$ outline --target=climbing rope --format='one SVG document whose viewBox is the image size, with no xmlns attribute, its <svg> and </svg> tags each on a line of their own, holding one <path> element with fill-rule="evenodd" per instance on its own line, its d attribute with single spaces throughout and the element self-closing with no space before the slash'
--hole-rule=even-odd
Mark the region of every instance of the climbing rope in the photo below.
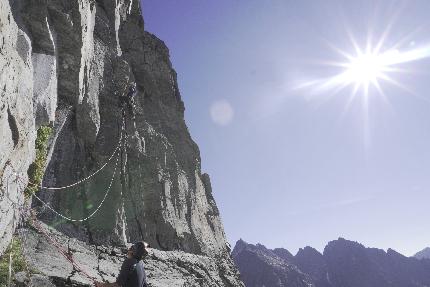
<svg viewBox="0 0 430 287">
<path fill-rule="evenodd" d="M 114 156 L 117 152 L 121 145 L 122 137 L 122 133 L 121 136 L 117 145 L 115 149 L 108 159 L 100 168 L 90 175 L 72 184 L 66 186 L 58 187 L 48 187 L 40 186 L 40 189 L 45 190 L 60 190 L 70 188 L 80 184 L 86 181 L 87 181 L 97 174 L 102 171 L 113 158 Z"/>
<path fill-rule="evenodd" d="M 32 191 L 32 195 L 47 208 L 60 217 L 68 221 L 75 222 L 83 222 L 88 220 L 94 216 L 100 209 L 104 203 L 111 189 L 116 173 L 118 163 L 120 155 L 118 155 L 115 165 L 114 171 L 108 187 L 106 191 L 102 200 L 96 209 L 88 216 L 84 218 L 78 219 L 74 219 L 62 214 L 53 208 L 47 203 L 37 196 L 35 192 Z M 119 140 L 117 145 L 113 152 L 108 159 L 100 168 L 90 175 L 70 185 L 61 187 L 46 187 L 40 186 L 41 190 L 45 189 L 46 190 L 59 190 L 69 188 L 75 186 L 88 180 L 97 174 L 106 167 L 108 163 L 112 160 L 119 150 L 122 143 L 123 133 L 121 132 L 119 136 Z M 25 179 L 19 175 L 12 166 L 13 173 L 16 177 L 20 181 L 25 184 Z M 16 203 L 9 197 L 9 193 L 7 191 L 7 197 L 12 203 Z M 37 185 L 34 183 L 29 183 L 33 185 Z"/>
<path fill-rule="evenodd" d="M 53 208 L 47 203 L 40 198 L 33 192 L 32 193 L 33 196 L 47 208 L 58 216 L 68 221 L 75 222 L 83 222 L 88 220 L 94 216 L 100 209 L 104 203 L 110 191 L 115 177 L 119 159 L 118 155 L 115 165 L 113 174 L 110 180 L 110 182 L 102 200 L 96 209 L 88 216 L 84 218 L 78 219 L 74 219 L 67 216 L 59 212 Z"/>
<path fill-rule="evenodd" d="M 66 260 L 70 262 L 76 271 L 82 274 L 92 281 L 93 283 L 97 282 L 95 278 L 90 275 L 85 271 L 83 269 L 73 258 L 71 254 L 70 254 L 62 248 L 60 243 L 59 243 L 46 232 L 37 220 L 33 219 L 32 220 L 32 224 L 35 229 L 39 231 L 39 233 L 43 234 L 44 236 L 57 250 Z"/>
<path fill-rule="evenodd" d="M 32 195 L 47 208 L 58 216 L 68 221 L 75 222 L 83 222 L 88 220 L 94 216 L 102 207 L 112 187 L 115 178 L 120 157 L 122 158 L 121 153 L 119 153 L 116 159 L 114 170 L 107 189 L 102 200 L 96 209 L 91 214 L 84 218 L 78 219 L 74 219 L 63 214 L 54 209 L 47 203 L 37 196 L 35 192 L 32 191 Z M 48 187 L 40 186 L 40 190 L 58 190 L 70 188 L 80 184 L 90 179 L 97 174 L 102 171 L 115 156 L 121 148 L 126 150 L 125 145 L 127 141 L 123 141 L 123 137 L 125 130 L 125 125 L 124 112 L 123 114 L 123 125 L 120 134 L 118 144 L 109 158 L 100 168 L 90 175 L 70 185 L 59 187 Z M 72 255 L 63 250 L 60 244 L 47 233 L 37 221 L 33 218 L 32 222 L 34 227 L 45 236 L 48 241 L 53 245 L 64 258 L 70 262 L 76 271 L 84 275 L 94 283 L 96 283 L 96 279 L 83 270 L 81 266 L 73 259 Z M 13 210 L 13 228 L 15 225 L 15 212 L 16 202 L 11 199 L 9 195 L 9 176 L 7 179 L 7 188 L 6 197 L 12 202 Z M 12 270 L 13 262 L 12 253 L 11 251 L 9 260 L 8 287 L 11 287 L 12 279 Z M 15 180 L 25 184 L 26 179 L 19 175 L 12 166 L 14 176 L 16 176 Z M 14 239 L 12 236 L 11 244 L 13 245 Z M 19 211 L 21 215 L 21 207 Z M 35 185 L 35 184 L 30 182 L 30 184 Z M 136 126 L 134 122 L 134 129 Z"/>
<path fill-rule="evenodd" d="M 33 215 L 33 218 L 31 218 L 32 226 L 48 240 L 66 260 L 70 262 L 75 270 L 83 275 L 89 279 L 94 283 L 97 282 L 95 278 L 90 275 L 73 259 L 72 255 L 67 252 L 62 248 L 60 243 L 59 243 L 49 235 L 35 218 L 35 214 L 31 212 L 35 210 L 29 209 L 31 210 L 27 210 L 27 215 Z M 12 287 L 13 263 L 13 255 L 10 251 L 9 258 L 8 274 L 7 283 L 7 287 Z M 5 197 L 11 201 L 13 209 L 13 218 L 12 223 L 14 227 L 15 225 L 16 217 L 15 210 L 17 203 L 11 199 L 10 196 Z M 24 213 L 24 208 L 18 207 L 19 213 L 21 217 Z M 8 177 L 7 186 L 7 193 L 9 196 L 9 179 Z M 12 237 L 10 245 L 13 246 L 14 242 L 14 237 Z M 27 271 L 27 276 L 31 273 L 26 265 Z M 23 248 L 23 245 L 20 246 Z"/>
<path fill-rule="evenodd" d="M 78 185 L 82 183 L 87 181 L 99 173 L 108 165 L 115 155 L 121 146 L 122 138 L 122 134 L 121 134 L 117 145 L 113 152 L 109 157 L 108 159 L 100 168 L 90 175 L 72 184 L 66 186 L 56 187 L 51 187 L 40 186 L 38 187 L 42 190 L 60 190 L 70 188 Z M 33 186 L 37 185 L 37 184 L 30 181 L 28 181 L 30 185 L 34 185 Z M 19 177 L 19 176 L 15 169 L 12 167 L 13 171 L 14 169 L 14 174 Z M 12 201 L 13 200 L 9 199 L 10 200 Z"/>
</svg>

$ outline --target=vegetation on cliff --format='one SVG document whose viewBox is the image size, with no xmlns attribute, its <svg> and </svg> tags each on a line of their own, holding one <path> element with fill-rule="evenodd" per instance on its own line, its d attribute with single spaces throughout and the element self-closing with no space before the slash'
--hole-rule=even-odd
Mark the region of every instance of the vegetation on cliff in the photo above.
<svg viewBox="0 0 430 287">
<path fill-rule="evenodd" d="M 14 239 L 9 246 L 5 253 L 0 258 L 0 287 L 6 287 L 8 282 L 9 267 L 10 259 L 10 255 L 12 255 L 12 276 L 18 272 L 27 271 L 28 269 L 27 263 L 22 252 L 22 247 L 21 242 L 18 237 L 14 237 Z"/>
<path fill-rule="evenodd" d="M 29 184 L 25 191 L 26 196 L 31 196 L 31 194 L 35 193 L 39 187 L 42 181 L 45 169 L 46 162 L 47 158 L 48 140 L 52 133 L 52 127 L 48 126 L 41 126 L 37 132 L 37 137 L 35 143 L 36 153 L 36 157 L 34 162 L 30 166 L 28 170 Z"/>
</svg>

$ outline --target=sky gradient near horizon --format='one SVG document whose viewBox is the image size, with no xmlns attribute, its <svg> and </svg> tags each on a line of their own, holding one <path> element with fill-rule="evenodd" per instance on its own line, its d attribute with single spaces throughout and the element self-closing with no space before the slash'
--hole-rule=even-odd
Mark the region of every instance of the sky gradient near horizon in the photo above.
<svg viewBox="0 0 430 287">
<path fill-rule="evenodd" d="M 364 46 L 370 30 L 375 43 L 389 25 L 393 23 L 382 50 L 402 41 L 397 49 L 407 51 L 430 45 L 430 1 L 423 0 L 407 1 L 334 1 L 227 0 L 205 1 L 142 0 L 146 30 L 155 34 L 168 45 L 173 65 L 178 74 L 179 86 L 186 109 L 186 121 L 193 138 L 200 147 L 203 171 L 210 174 L 215 198 L 219 207 L 227 236 L 232 244 L 240 238 L 251 243 L 261 243 L 271 248 L 284 247 L 295 253 L 301 247 L 309 245 L 322 251 L 327 242 L 342 237 L 359 242 L 369 247 L 392 248 L 406 255 L 412 255 L 430 244 L 430 175 L 430 57 L 400 65 L 403 71 L 391 74 L 405 89 L 385 81 L 380 82 L 386 96 L 385 101 L 372 86 L 369 90 L 367 121 L 363 113 L 361 91 L 346 109 L 352 88 L 347 87 L 337 92 L 323 90 L 319 92 L 297 88 L 300 83 L 333 76 L 340 68 L 323 65 L 322 62 L 343 60 L 332 46 L 354 54 L 348 33 L 352 34 L 359 45 Z"/>
</svg>

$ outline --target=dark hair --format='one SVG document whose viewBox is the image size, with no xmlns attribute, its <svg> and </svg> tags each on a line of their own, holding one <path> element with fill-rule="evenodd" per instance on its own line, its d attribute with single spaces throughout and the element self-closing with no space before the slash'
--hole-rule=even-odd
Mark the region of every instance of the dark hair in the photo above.
<svg viewBox="0 0 430 287">
<path fill-rule="evenodd" d="M 131 246 L 133 253 L 133 257 L 138 260 L 140 260 L 148 254 L 147 249 L 146 251 L 145 245 L 143 241 L 139 241 L 139 242 L 134 243 L 132 247 Z"/>
</svg>

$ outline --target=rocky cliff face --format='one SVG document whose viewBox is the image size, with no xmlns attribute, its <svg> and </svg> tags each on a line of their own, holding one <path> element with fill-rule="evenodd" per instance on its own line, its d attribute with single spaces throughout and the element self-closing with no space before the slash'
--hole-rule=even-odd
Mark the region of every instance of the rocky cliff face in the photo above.
<svg viewBox="0 0 430 287">
<path fill-rule="evenodd" d="M 387 251 L 373 248 L 367 248 L 358 243 L 340 238 L 327 244 L 323 254 L 310 247 L 302 248 L 292 259 L 285 250 L 281 253 L 288 256 L 280 256 L 279 249 L 271 250 L 265 248 L 260 245 L 255 246 L 238 241 L 232 255 L 243 277 L 245 284 L 251 286 L 296 286 L 296 278 L 287 276 L 290 271 L 281 271 L 280 275 L 278 266 L 288 264 L 294 268 L 313 284 L 310 286 L 323 287 L 423 287 L 430 285 L 430 260 L 424 259 L 408 258 L 391 249 Z M 267 270 L 266 274 L 271 274 L 263 278 L 258 272 L 251 270 L 249 266 L 261 265 L 262 257 L 257 255 L 264 252 L 265 257 L 264 261 Z M 243 261 L 245 256 L 249 262 Z M 287 278 L 282 282 L 282 276 Z"/>
<path fill-rule="evenodd" d="M 0 194 L 0 253 L 3 253 L 12 236 L 18 214 L 16 206 L 23 204 L 24 199 L 23 192 L 24 188 L 15 180 L 14 173 L 19 172 L 25 176 L 29 167 L 35 156 L 34 144 L 35 140 L 35 120 L 33 104 L 34 93 L 33 76 L 34 72 L 32 46 L 29 36 L 17 25 L 8 1 L 1 0 L 0 5 L 0 130 L 0 174 L 2 190 Z"/>
<path fill-rule="evenodd" d="M 49 141 L 49 150 L 43 186 L 66 186 L 90 175 L 108 161 L 104 169 L 89 180 L 65 190 L 43 190 L 37 195 L 67 217 L 78 220 L 92 214 L 103 201 L 100 210 L 88 221 L 81 223 L 64 220 L 45 207 L 32 203 L 38 210 L 39 218 L 48 223 L 64 234 L 90 244 L 118 245 L 144 238 L 154 248 L 165 251 L 177 250 L 212 258 L 217 262 L 225 262 L 233 270 L 219 213 L 213 198 L 209 176 L 202 173 L 199 149 L 191 138 L 184 121 L 184 107 L 178 87 L 176 76 L 169 59 L 169 51 L 162 41 L 145 31 L 139 0 L 0 0 L 0 67 L 1 71 L 0 104 L 0 172 L 2 187 L 0 198 L 0 254 L 4 251 L 11 237 L 18 218 L 18 206 L 22 206 L 24 201 L 23 191 L 28 181 L 27 171 L 35 156 L 34 144 L 37 128 L 44 125 L 52 125 L 55 131 Z M 119 97 L 131 82 L 136 82 L 138 92 L 136 97 L 135 118 L 128 111 L 124 120 L 118 105 Z M 228 282 L 233 286 L 241 285 L 237 278 Z M 104 198 L 112 177 L 112 188 L 104 201 Z M 121 128 L 124 122 L 125 126 L 119 150 Z"/>
</svg>

